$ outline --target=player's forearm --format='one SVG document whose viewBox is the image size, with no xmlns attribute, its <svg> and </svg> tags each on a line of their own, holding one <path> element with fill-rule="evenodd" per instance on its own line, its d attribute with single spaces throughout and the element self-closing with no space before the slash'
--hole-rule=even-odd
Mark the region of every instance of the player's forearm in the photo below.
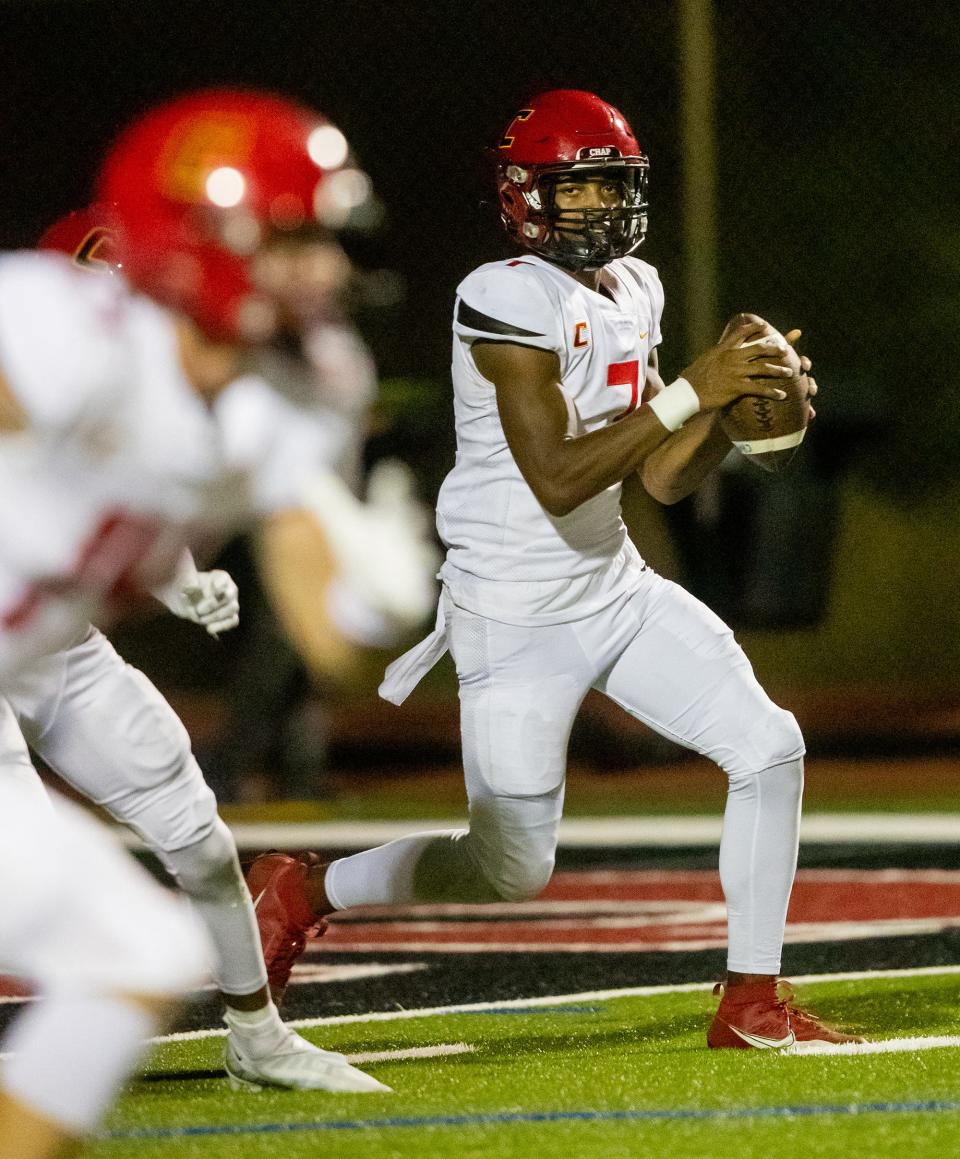
<svg viewBox="0 0 960 1159">
<path fill-rule="evenodd" d="M 347 676 L 352 660 L 353 649 L 336 628 L 328 612 L 328 595 L 336 570 L 331 552 L 323 534 L 310 513 L 291 510 L 274 515 L 261 526 L 257 540 L 257 557 L 258 569 L 266 591 L 290 641 L 314 675 L 341 680 Z"/>
<path fill-rule="evenodd" d="M 713 470 L 725 459 L 731 448 L 731 443 L 720 427 L 719 412 L 714 411 L 694 416 L 679 430 L 671 434 L 644 462 L 640 473 L 643 484 L 648 493 L 660 502 L 666 504 L 676 503 L 694 491 Z"/>
<path fill-rule="evenodd" d="M 189 549 L 184 548 L 177 561 L 174 574 L 166 583 L 161 586 L 151 589 L 151 594 L 175 614 L 179 614 L 179 604 L 181 596 L 184 590 L 197 582 L 198 570 L 193 555 Z"/>
<path fill-rule="evenodd" d="M 28 422 L 26 413 L 13 393 L 2 373 L 0 373 L 0 434 L 17 434 L 27 430 Z"/>
<path fill-rule="evenodd" d="M 532 471 L 524 470 L 524 463 L 520 465 L 537 498 L 551 515 L 562 516 L 639 470 L 649 455 L 664 443 L 670 433 L 649 407 L 645 405 L 619 422 L 582 436 L 566 440 L 552 448 L 551 453 Z M 531 474 L 538 476 L 536 486 L 531 480 Z"/>
</svg>

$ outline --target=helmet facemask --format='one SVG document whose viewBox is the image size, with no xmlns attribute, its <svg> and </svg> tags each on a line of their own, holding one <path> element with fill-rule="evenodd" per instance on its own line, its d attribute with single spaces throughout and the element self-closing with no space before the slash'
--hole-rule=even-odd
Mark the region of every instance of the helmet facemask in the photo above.
<svg viewBox="0 0 960 1159">
<path fill-rule="evenodd" d="M 596 269 L 616 258 L 627 256 L 643 242 L 647 226 L 647 181 L 648 163 L 644 157 L 611 160 L 599 165 L 593 160 L 527 169 L 513 165 L 506 168 L 506 180 L 517 187 L 524 204 L 523 219 L 517 240 L 547 260 L 572 271 Z M 557 189 L 565 182 L 601 182 L 617 185 L 620 194 L 609 205 L 593 208 L 562 208 L 557 205 Z"/>
</svg>

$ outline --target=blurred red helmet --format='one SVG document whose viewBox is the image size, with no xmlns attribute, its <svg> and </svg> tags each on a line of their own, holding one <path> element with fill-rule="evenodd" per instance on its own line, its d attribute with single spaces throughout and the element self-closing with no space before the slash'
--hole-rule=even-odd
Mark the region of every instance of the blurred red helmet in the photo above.
<svg viewBox="0 0 960 1159">
<path fill-rule="evenodd" d="M 253 275 L 255 256 L 270 236 L 317 225 L 336 231 L 372 198 L 369 178 L 353 165 L 347 141 L 340 131 L 319 114 L 288 99 L 254 91 L 225 89 L 201 91 L 167 102 L 146 113 L 123 132 L 106 157 L 99 179 L 99 197 L 114 207 L 118 257 L 131 284 L 162 303 L 190 315 L 207 335 L 217 340 L 253 342 L 269 339 L 276 326 L 276 307 L 268 294 L 256 286 Z"/>
<path fill-rule="evenodd" d="M 501 218 L 509 234 L 521 245 L 558 264 L 573 269 L 596 268 L 637 248 L 644 239 L 647 223 L 646 185 L 649 164 L 621 112 L 592 93 L 576 90 L 550 90 L 535 97 L 515 114 L 493 152 Z M 553 203 L 556 186 L 562 178 L 581 180 L 595 176 L 621 184 L 620 206 L 598 209 L 558 210 Z"/>
<path fill-rule="evenodd" d="M 116 233 L 109 205 L 94 204 L 85 208 L 71 212 L 53 223 L 44 233 L 37 244 L 38 249 L 64 253 L 72 259 L 75 264 L 91 271 L 109 273 L 120 267 L 116 250 Z"/>
</svg>

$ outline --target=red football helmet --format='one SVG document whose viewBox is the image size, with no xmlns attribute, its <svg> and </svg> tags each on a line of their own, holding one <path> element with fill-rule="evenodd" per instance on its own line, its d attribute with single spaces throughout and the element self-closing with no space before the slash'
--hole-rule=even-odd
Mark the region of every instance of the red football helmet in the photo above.
<svg viewBox="0 0 960 1159">
<path fill-rule="evenodd" d="M 535 97 L 515 114 L 494 151 L 501 218 L 509 234 L 519 243 L 558 265 L 577 270 L 595 268 L 635 250 L 643 241 L 647 224 L 646 184 L 649 164 L 621 112 L 592 93 L 576 90 L 550 90 Z M 613 178 L 620 186 L 619 205 L 612 208 L 560 210 L 554 204 L 555 187 L 562 178 L 581 180 L 590 177 Z"/>
<path fill-rule="evenodd" d="M 116 249 L 116 233 L 109 206 L 95 204 L 72 212 L 54 222 L 44 233 L 37 244 L 37 249 L 65 253 L 77 265 L 95 272 L 111 273 L 120 267 Z"/>
<path fill-rule="evenodd" d="M 159 301 L 191 316 L 207 335 L 217 340 L 255 342 L 271 338 L 277 326 L 277 306 L 270 293 L 256 284 L 255 261 L 268 238 L 319 226 L 332 231 L 340 228 L 372 199 L 369 178 L 354 165 L 345 136 L 321 115 L 288 99 L 255 91 L 226 89 L 201 91 L 158 106 L 126 128 L 108 154 L 99 177 L 99 197 L 112 206 L 117 229 L 117 256 L 130 283 Z"/>
</svg>

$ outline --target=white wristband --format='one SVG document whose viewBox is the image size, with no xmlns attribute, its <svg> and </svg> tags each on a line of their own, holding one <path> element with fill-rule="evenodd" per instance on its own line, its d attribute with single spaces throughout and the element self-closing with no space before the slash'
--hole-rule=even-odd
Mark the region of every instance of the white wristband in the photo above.
<svg viewBox="0 0 960 1159">
<path fill-rule="evenodd" d="M 648 403 L 662 424 L 671 432 L 678 430 L 687 420 L 700 411 L 700 400 L 690 383 L 681 377 L 667 386 Z"/>
</svg>

